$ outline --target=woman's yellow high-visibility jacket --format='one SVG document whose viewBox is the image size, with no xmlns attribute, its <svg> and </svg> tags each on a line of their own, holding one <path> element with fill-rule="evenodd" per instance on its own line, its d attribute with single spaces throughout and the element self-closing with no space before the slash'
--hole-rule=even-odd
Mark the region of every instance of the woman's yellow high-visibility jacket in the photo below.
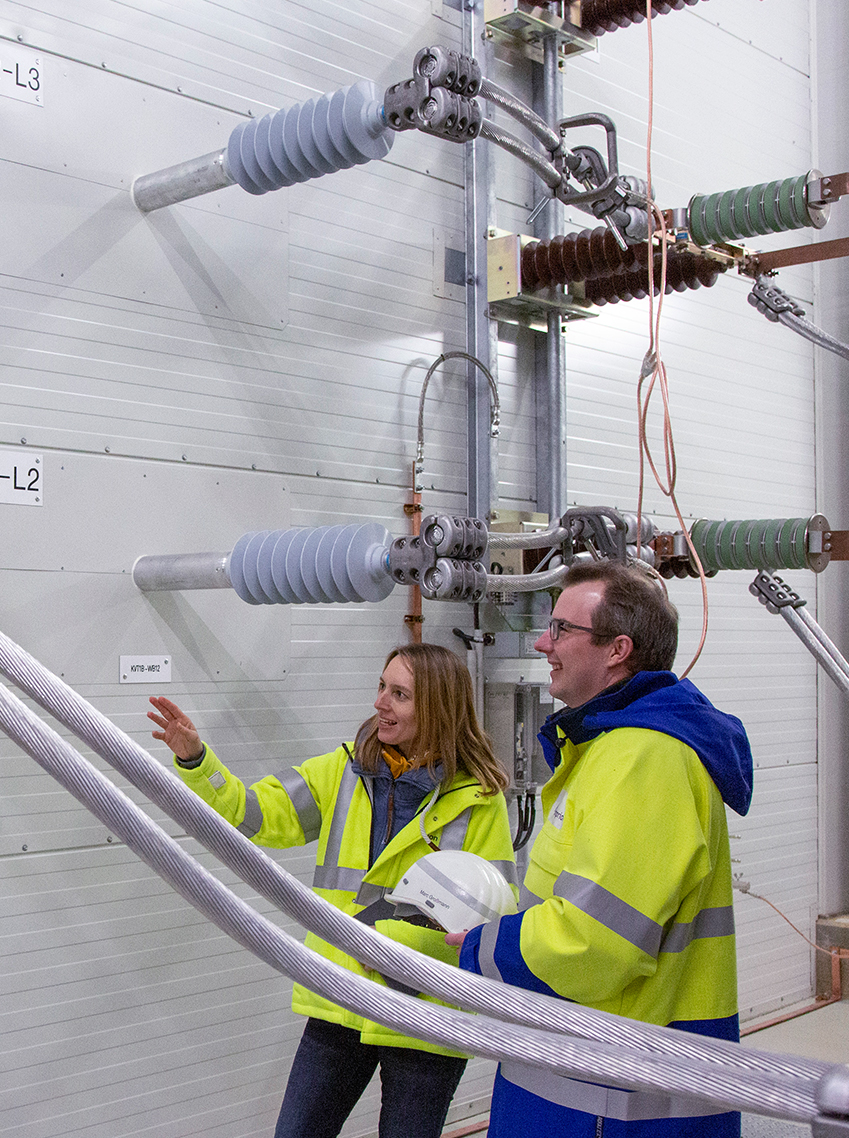
<svg viewBox="0 0 849 1138">
<path fill-rule="evenodd" d="M 207 747 L 200 765 L 188 769 L 174 762 L 180 777 L 198 796 L 258 845 L 279 848 L 303 845 L 318 838 L 313 890 L 348 915 L 357 915 L 380 899 L 396 885 L 409 866 L 431 850 L 422 836 L 419 814 L 424 813 L 424 827 L 429 839 L 441 848 L 474 852 L 495 864 L 514 887 L 517 880 L 505 797 L 500 793 L 487 795 L 478 781 L 461 771 L 432 804 L 426 794 L 420 812 L 399 831 L 369 866 L 373 810 L 366 777 L 361 776 L 343 745 L 336 751 L 309 759 L 277 776 L 269 776 L 246 788 Z M 363 1043 L 407 1047 L 446 1054 L 454 1052 L 408 1037 L 359 1016 L 295 984 L 292 1005 L 295 1012 L 358 1030 Z M 377 920 L 374 927 L 395 940 L 448 963 L 457 964 L 457 951 L 445 945 L 444 933 L 400 920 Z M 326 958 L 373 980 L 386 981 L 340 950 L 308 932 L 305 943 Z"/>
</svg>

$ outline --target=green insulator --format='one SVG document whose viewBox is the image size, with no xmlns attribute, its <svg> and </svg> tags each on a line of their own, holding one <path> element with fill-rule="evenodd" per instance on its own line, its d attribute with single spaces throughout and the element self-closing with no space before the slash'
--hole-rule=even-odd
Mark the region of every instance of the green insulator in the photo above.
<svg viewBox="0 0 849 1138">
<path fill-rule="evenodd" d="M 696 521 L 691 528 L 691 538 L 705 570 L 770 570 L 808 568 L 818 571 L 825 567 L 829 557 L 823 558 L 821 541 L 814 550 L 809 550 L 809 533 L 813 532 L 820 535 L 830 527 L 821 514 L 805 518 L 749 520 Z"/>
<path fill-rule="evenodd" d="M 812 226 L 819 228 L 823 223 L 821 210 L 808 208 L 806 186 L 811 174 L 796 177 L 708 195 L 695 195 L 689 203 L 689 230 L 693 241 L 702 246 Z"/>
</svg>

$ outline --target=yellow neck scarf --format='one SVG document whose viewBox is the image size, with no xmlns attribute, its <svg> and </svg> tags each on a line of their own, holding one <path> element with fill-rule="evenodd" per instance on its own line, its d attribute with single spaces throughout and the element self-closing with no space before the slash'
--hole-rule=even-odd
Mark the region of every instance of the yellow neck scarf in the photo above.
<svg viewBox="0 0 849 1138">
<path fill-rule="evenodd" d="M 383 745 L 382 750 L 383 757 L 389 767 L 392 774 L 393 778 L 397 778 L 402 774 L 413 768 L 413 763 L 408 759 L 397 749 L 389 745 Z"/>
</svg>

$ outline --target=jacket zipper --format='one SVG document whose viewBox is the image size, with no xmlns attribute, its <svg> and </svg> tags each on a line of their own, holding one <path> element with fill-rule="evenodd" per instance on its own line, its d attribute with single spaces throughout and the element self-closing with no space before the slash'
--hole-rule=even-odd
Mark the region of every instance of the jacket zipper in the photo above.
<svg viewBox="0 0 849 1138">
<path fill-rule="evenodd" d="M 387 826 L 381 850 L 386 848 L 390 840 L 392 832 L 392 827 L 394 816 L 394 800 L 395 784 L 394 779 L 390 786 L 387 804 Z"/>
</svg>

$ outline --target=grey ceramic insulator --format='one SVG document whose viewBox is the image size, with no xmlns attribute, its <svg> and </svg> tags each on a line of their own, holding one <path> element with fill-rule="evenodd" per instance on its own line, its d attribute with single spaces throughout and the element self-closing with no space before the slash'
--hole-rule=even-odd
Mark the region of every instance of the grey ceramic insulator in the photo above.
<svg viewBox="0 0 849 1138">
<path fill-rule="evenodd" d="M 388 548 L 393 540 L 385 528 L 374 522 L 318 528 L 252 532 L 241 536 L 230 555 L 229 572 L 233 587 L 242 600 L 252 604 L 302 604 L 383 601 L 395 586 L 388 569 Z"/>
<path fill-rule="evenodd" d="M 395 136 L 385 125 L 377 88 L 373 83 L 363 80 L 355 84 L 267 115 L 259 120 L 239 124 L 232 132 L 226 150 L 228 172 L 243 189 L 257 195 L 387 156 Z"/>
</svg>

